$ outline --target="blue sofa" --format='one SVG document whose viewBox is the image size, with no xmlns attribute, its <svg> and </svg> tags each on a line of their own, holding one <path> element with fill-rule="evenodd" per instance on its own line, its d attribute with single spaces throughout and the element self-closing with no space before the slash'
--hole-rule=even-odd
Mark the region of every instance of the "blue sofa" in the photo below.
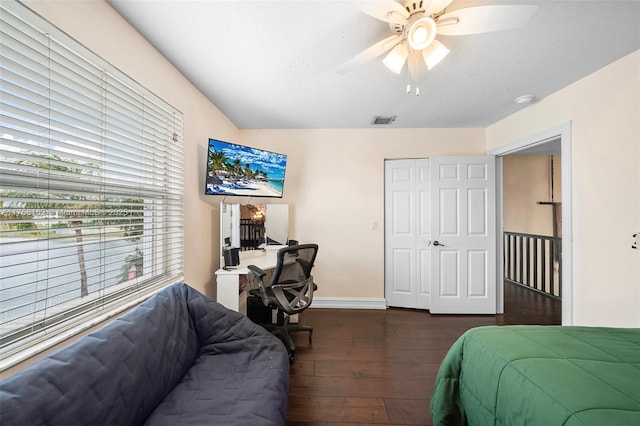
<svg viewBox="0 0 640 426">
<path fill-rule="evenodd" d="M 241 314 L 227 309 L 181 282 L 164 289 L 128 313 L 67 347 L 0 382 L 0 425 L 62 425 L 66 426 L 95 425 L 284 425 L 288 399 L 289 361 L 287 351 L 279 340 Z"/>
</svg>

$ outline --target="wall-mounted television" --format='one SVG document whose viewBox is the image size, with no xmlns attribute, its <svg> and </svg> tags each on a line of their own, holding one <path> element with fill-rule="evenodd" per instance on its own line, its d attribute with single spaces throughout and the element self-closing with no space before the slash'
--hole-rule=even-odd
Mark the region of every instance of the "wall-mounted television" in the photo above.
<svg viewBox="0 0 640 426">
<path fill-rule="evenodd" d="M 205 194 L 210 195 L 264 197 L 274 197 L 281 198 L 283 193 L 287 156 L 285 155 L 214 139 L 209 139 L 206 172 Z"/>
</svg>

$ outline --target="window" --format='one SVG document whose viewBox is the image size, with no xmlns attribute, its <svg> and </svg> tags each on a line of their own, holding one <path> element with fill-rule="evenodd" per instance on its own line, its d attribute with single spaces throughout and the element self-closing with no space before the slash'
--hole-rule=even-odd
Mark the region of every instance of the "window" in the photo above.
<svg viewBox="0 0 640 426">
<path fill-rule="evenodd" d="M 27 348 L 46 345 L 55 336 L 102 319 L 133 304 L 156 289 L 181 278 L 183 265 L 183 147 L 182 114 L 20 4 L 3 2 L 1 6 L 0 97 L 0 357 L 5 368 Z"/>
</svg>

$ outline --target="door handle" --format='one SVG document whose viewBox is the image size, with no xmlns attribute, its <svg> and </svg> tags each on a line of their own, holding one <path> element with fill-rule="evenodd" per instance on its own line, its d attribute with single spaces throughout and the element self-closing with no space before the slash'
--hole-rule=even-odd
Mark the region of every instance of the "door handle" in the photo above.
<svg viewBox="0 0 640 426">
<path fill-rule="evenodd" d="M 440 242 L 436 240 L 432 242 L 432 245 L 435 246 L 439 246 L 444 247 L 445 245 L 440 243 Z"/>
</svg>

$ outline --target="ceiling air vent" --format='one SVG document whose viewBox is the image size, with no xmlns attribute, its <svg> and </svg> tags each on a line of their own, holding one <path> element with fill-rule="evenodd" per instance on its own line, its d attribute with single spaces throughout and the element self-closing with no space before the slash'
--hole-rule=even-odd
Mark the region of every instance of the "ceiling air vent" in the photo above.
<svg viewBox="0 0 640 426">
<path fill-rule="evenodd" d="M 371 124 L 376 125 L 388 125 L 392 123 L 396 120 L 396 116 L 375 116 Z"/>
</svg>

